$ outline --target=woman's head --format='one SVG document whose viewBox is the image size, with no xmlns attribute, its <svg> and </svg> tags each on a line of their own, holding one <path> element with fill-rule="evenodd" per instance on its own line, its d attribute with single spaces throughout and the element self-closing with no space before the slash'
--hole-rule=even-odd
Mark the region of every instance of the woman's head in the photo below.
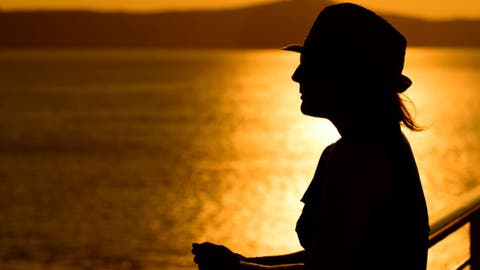
<svg viewBox="0 0 480 270">
<path fill-rule="evenodd" d="M 406 39 L 391 25 L 373 12 L 355 4 L 343 3 L 326 7 L 318 16 L 305 40 L 303 45 L 290 45 L 283 49 L 301 53 L 301 62 L 294 74 L 292 79 L 300 84 L 300 91 L 302 95 L 302 112 L 308 115 L 323 117 L 330 119 L 341 113 L 358 115 L 368 111 L 380 113 L 384 117 L 403 122 L 406 126 L 415 130 L 416 126 L 407 111 L 399 95 L 411 85 L 410 79 L 402 74 L 406 45 Z"/>
</svg>

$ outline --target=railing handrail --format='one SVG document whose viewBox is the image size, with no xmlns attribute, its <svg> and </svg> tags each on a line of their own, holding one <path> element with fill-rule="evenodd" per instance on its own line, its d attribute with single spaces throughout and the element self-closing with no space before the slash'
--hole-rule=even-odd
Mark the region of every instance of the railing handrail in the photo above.
<svg viewBox="0 0 480 270">
<path fill-rule="evenodd" d="M 430 228 L 429 247 L 433 246 L 436 243 L 445 238 L 448 234 L 442 238 L 441 236 L 445 234 L 446 230 L 452 232 L 459 228 L 463 225 L 466 224 L 474 213 L 480 209 L 480 186 L 478 186 L 466 194 L 461 196 L 453 205 L 453 207 L 447 207 L 431 216 Z M 453 231 L 452 228 L 456 228 Z"/>
<path fill-rule="evenodd" d="M 431 231 L 429 237 L 429 247 L 431 247 L 464 225 L 469 222 L 474 214 L 480 211 L 480 204 L 479 204 L 461 213 L 457 216 L 453 217 L 447 224 L 441 225 L 435 224 L 437 228 Z M 445 222 L 442 219 L 441 223 Z"/>
<path fill-rule="evenodd" d="M 480 245 L 478 237 L 480 234 L 480 186 L 478 186 L 462 196 L 453 204 L 453 207 L 448 207 L 438 212 L 431 216 L 429 242 L 429 247 L 431 247 L 464 225 L 469 222 L 471 223 L 470 231 L 471 251 L 471 258 L 464 263 L 460 268 L 462 270 L 465 265 L 472 264 L 472 270 L 477 270 L 480 265 L 478 265 L 479 261 L 480 249 L 479 250 Z"/>
</svg>

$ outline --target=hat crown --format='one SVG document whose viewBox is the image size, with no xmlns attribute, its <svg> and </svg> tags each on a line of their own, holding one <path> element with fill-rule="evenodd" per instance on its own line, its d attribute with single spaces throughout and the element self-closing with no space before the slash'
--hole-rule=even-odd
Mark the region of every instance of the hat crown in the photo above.
<svg viewBox="0 0 480 270">
<path fill-rule="evenodd" d="M 385 20 L 373 12 L 367 9 L 357 5 L 349 3 L 343 3 L 326 7 L 318 16 L 304 42 L 303 52 L 307 55 L 319 55 L 326 60 L 325 63 L 329 65 L 334 64 L 343 65 L 347 64 L 358 72 L 360 71 L 369 72 L 378 72 L 387 73 L 384 75 L 400 75 L 403 68 L 406 44 L 407 42 L 404 36 Z"/>
</svg>

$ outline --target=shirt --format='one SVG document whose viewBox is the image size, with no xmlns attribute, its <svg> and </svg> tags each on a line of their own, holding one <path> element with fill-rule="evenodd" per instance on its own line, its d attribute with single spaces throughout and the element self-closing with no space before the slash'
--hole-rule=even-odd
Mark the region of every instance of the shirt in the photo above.
<svg viewBox="0 0 480 270">
<path fill-rule="evenodd" d="M 429 230 L 427 209 L 418 171 L 412 152 L 407 140 L 400 131 L 380 140 L 359 140 L 344 138 L 326 148 L 321 156 L 313 178 L 307 190 L 301 200 L 305 205 L 297 222 L 296 231 L 300 242 L 307 254 L 306 269 L 351 269 L 426 269 Z M 358 237 L 358 249 L 347 266 L 342 267 L 342 247 L 335 246 L 342 235 L 348 232 L 349 224 L 344 224 L 335 215 L 336 205 L 330 201 L 336 195 L 329 193 L 329 183 L 334 180 L 327 178 L 327 166 L 340 143 L 345 150 L 354 152 L 361 148 L 366 157 L 370 145 L 382 150 L 385 154 L 385 162 L 391 165 L 391 177 L 380 181 L 390 181 L 391 188 L 387 194 L 378 201 L 372 204 L 366 217 L 366 224 Z M 334 179 L 347 183 L 344 188 L 349 189 L 348 185 L 357 179 Z M 362 179 L 362 175 L 356 175 L 356 172 L 347 173 L 349 177 Z M 334 164 L 348 170 L 351 164 Z M 354 200 L 344 205 L 355 204 Z M 343 207 L 343 211 L 349 211 Z"/>
</svg>

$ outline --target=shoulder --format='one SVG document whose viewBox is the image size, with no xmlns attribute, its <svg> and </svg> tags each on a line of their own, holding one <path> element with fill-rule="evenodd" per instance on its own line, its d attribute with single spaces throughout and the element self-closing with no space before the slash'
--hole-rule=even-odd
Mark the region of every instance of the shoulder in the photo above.
<svg viewBox="0 0 480 270">
<path fill-rule="evenodd" d="M 391 190 L 393 179 L 393 164 L 391 155 L 386 144 L 379 142 L 360 139 L 340 139 L 331 147 L 328 161 L 326 166 L 331 179 L 334 181 L 334 185 L 344 190 L 349 186 L 352 191 L 361 191 L 365 194 L 370 194 L 373 196 L 381 196 Z"/>
<path fill-rule="evenodd" d="M 330 160 L 338 165 L 361 169 L 361 168 L 368 169 L 378 168 L 380 165 L 388 167 L 391 163 L 391 153 L 389 153 L 388 147 L 385 143 L 360 139 L 341 139 L 330 147 Z"/>
</svg>

